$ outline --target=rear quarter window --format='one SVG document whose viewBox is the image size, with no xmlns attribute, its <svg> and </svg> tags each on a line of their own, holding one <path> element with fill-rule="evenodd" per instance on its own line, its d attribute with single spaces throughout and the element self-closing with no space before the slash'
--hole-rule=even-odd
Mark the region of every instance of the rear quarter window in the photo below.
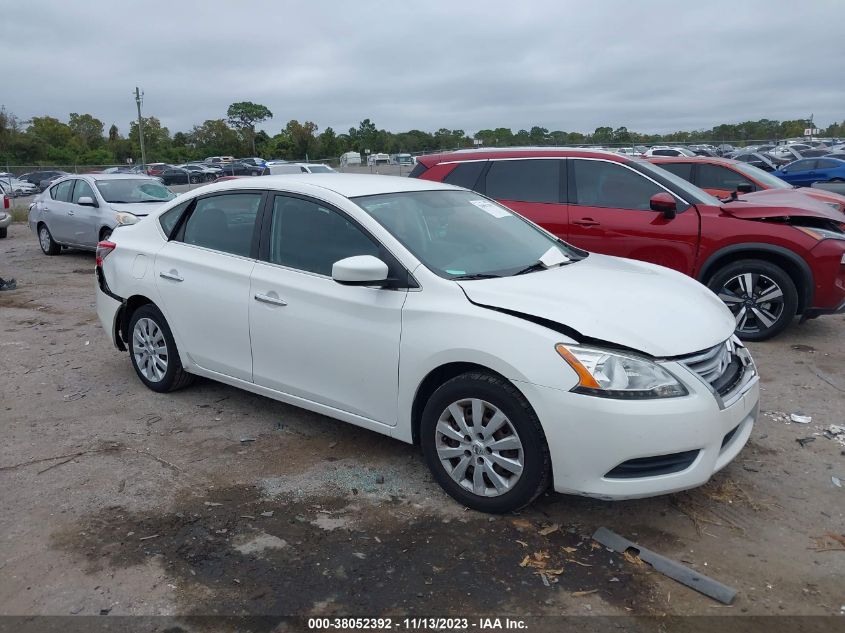
<svg viewBox="0 0 845 633">
<path fill-rule="evenodd" d="M 428 170 L 428 168 L 420 162 L 417 162 L 416 166 L 413 168 L 409 174 L 409 177 L 414 178 L 419 178 L 422 174 Z"/>
<path fill-rule="evenodd" d="M 176 227 L 183 214 L 193 200 L 189 200 L 170 209 L 159 216 L 158 220 L 165 234 L 169 240 L 173 234 L 174 230 Z"/>
<path fill-rule="evenodd" d="M 519 159 L 517 160 L 501 160 L 492 162 L 486 176 L 485 191 L 489 197 L 499 200 L 546 203 L 560 203 L 560 181 L 561 161 L 557 159 Z"/>
<path fill-rule="evenodd" d="M 478 190 L 477 183 L 487 161 L 474 161 L 457 164 L 453 170 L 444 178 L 444 182 L 450 184 L 470 189 Z"/>
</svg>

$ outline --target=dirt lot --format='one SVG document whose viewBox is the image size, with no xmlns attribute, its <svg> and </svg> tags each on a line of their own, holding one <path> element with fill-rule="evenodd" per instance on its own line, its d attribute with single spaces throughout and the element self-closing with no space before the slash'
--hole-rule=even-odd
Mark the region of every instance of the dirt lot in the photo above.
<svg viewBox="0 0 845 633">
<path fill-rule="evenodd" d="M 137 381 L 126 355 L 112 348 L 93 310 L 93 255 L 76 251 L 45 258 L 25 225 L 12 225 L 9 239 L 0 240 L 0 276 L 17 278 L 20 289 L 0 294 L 0 614 L 359 614 L 514 614 L 753 614 L 834 615 L 845 609 L 845 543 L 824 536 L 844 534 L 845 492 L 831 478 L 845 479 L 845 444 L 821 434 L 831 424 L 845 424 L 845 316 L 825 317 L 793 328 L 774 342 L 750 345 L 762 375 L 764 414 L 740 458 L 701 489 L 656 499 L 610 503 L 549 493 L 520 516 L 488 517 L 459 507 L 432 482 L 415 448 L 336 421 L 208 381 L 171 395 L 154 394 Z M 727 608 L 591 541 L 590 535 L 601 525 L 738 589 L 736 604 Z M 813 416 L 810 425 L 787 423 L 783 415 L 796 411 Z"/>
</svg>

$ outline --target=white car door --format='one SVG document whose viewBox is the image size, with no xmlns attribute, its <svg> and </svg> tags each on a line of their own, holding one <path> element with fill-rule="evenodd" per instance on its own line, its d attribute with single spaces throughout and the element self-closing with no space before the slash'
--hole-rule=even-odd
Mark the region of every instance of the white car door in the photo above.
<svg viewBox="0 0 845 633">
<path fill-rule="evenodd" d="M 250 293 L 250 330 L 252 342 L 254 380 L 256 384 L 392 426 L 397 422 L 398 365 L 402 307 L 408 290 L 340 285 L 331 279 L 332 263 L 347 257 L 370 254 L 385 259 L 383 249 L 372 237 L 340 211 L 313 200 L 293 195 L 275 195 L 264 223 L 260 259 L 253 270 Z"/>
<path fill-rule="evenodd" d="M 83 205 L 79 204 L 79 200 L 84 197 L 91 198 L 95 204 L 99 205 L 97 196 L 88 182 L 82 179 L 76 179 L 74 188 L 67 212 L 67 220 L 72 234 L 70 240 L 73 244 L 95 248 L 99 239 L 100 220 L 102 212 L 100 206 Z"/>
<path fill-rule="evenodd" d="M 164 305 L 163 311 L 184 353 L 201 368 L 247 381 L 252 381 L 252 361 L 249 332 L 250 276 L 255 263 L 254 255 L 257 250 L 256 225 L 264 197 L 264 193 L 251 191 L 206 196 L 198 199 L 174 237 L 157 254 L 155 262 L 156 283 Z"/>
</svg>

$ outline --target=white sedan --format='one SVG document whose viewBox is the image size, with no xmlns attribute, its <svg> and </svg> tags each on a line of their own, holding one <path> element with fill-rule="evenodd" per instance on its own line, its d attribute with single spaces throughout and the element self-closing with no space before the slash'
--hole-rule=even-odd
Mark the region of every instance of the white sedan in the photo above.
<svg viewBox="0 0 845 633">
<path fill-rule="evenodd" d="M 128 353 L 141 382 L 160 393 L 187 386 L 196 374 L 317 412 L 420 446 L 435 478 L 458 502 L 481 511 L 506 512 L 525 506 L 552 484 L 556 491 L 612 499 L 647 496 L 699 486 L 729 463 L 746 443 L 758 412 L 758 375 L 749 354 L 733 335 L 734 317 L 717 297 L 693 279 L 659 266 L 580 251 L 478 193 L 430 181 L 367 175 L 320 174 L 243 179 L 206 186 L 180 197 L 135 224 L 120 227 L 97 248 L 98 316 L 115 345 Z"/>
</svg>

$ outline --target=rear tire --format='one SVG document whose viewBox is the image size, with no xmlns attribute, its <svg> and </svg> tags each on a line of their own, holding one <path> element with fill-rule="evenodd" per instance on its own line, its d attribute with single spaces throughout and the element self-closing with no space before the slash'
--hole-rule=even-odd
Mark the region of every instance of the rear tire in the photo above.
<svg viewBox="0 0 845 633">
<path fill-rule="evenodd" d="M 197 176 L 191 176 L 190 179 L 190 183 L 193 184 L 198 184 L 199 182 L 199 177 Z"/>
<path fill-rule="evenodd" d="M 0 228 L 0 239 L 8 237 L 7 236 L 7 227 L 3 227 L 5 228 Z"/>
<path fill-rule="evenodd" d="M 47 225 L 42 222 L 38 227 L 38 233 L 39 243 L 44 254 L 50 256 L 58 255 L 61 251 L 61 247 L 58 243 L 54 241 Z"/>
<path fill-rule="evenodd" d="M 517 510 L 527 505 L 548 488 L 551 472 L 551 460 L 542 427 L 535 413 L 523 395 L 508 381 L 497 375 L 480 372 L 470 372 L 458 376 L 441 385 L 430 397 L 423 411 L 420 432 L 422 450 L 432 475 L 447 493 L 463 505 L 482 512 L 503 513 Z"/>
<path fill-rule="evenodd" d="M 128 331 L 128 346 L 132 365 L 141 381 L 151 390 L 162 393 L 178 390 L 192 383 L 196 377 L 184 370 L 172 333 L 161 311 L 154 304 L 144 304 L 131 315 Z"/>
<path fill-rule="evenodd" d="M 708 281 L 708 287 L 724 301 L 734 315 L 737 327 L 735 332 L 741 340 L 762 341 L 773 337 L 785 329 L 792 321 L 797 314 L 798 302 L 798 292 L 792 279 L 783 269 L 775 264 L 762 260 L 749 259 L 733 262 L 718 270 Z"/>
</svg>

